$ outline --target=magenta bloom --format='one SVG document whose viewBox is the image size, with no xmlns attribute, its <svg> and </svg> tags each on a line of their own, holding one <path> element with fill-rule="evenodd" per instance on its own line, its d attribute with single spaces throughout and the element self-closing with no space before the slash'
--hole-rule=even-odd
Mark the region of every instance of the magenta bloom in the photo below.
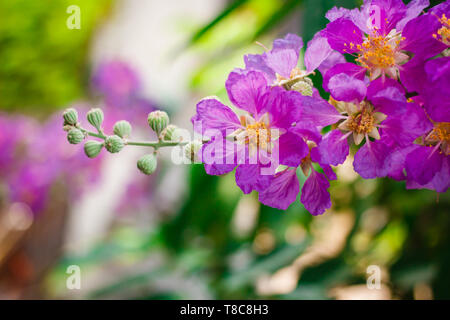
<svg viewBox="0 0 450 320">
<path fill-rule="evenodd" d="M 319 35 L 326 38 L 331 49 L 342 53 L 354 55 L 357 63 L 340 63 L 329 69 L 324 77 L 331 78 L 336 74 L 343 73 L 363 80 L 366 75 L 372 80 L 376 79 L 381 76 L 384 80 L 386 76 L 396 80 L 400 78 L 403 82 L 412 81 L 409 77 L 408 69 L 414 66 L 407 63 L 412 56 L 424 58 L 431 57 L 441 52 L 446 47 L 440 41 L 433 36 L 436 32 L 439 21 L 433 14 L 418 16 L 429 4 L 428 0 L 413 0 L 407 6 L 400 0 L 365 0 L 361 8 L 350 10 L 342 8 L 334 8 L 327 13 L 327 18 L 331 21 Z"/>
<path fill-rule="evenodd" d="M 267 79 L 269 85 L 276 86 L 282 86 L 289 90 L 299 80 L 303 79 L 310 74 L 316 69 L 321 67 L 326 68 L 330 65 L 339 62 L 345 62 L 344 57 L 338 52 L 331 54 L 331 49 L 328 51 L 323 50 L 323 46 L 326 45 L 326 39 L 316 37 L 308 43 L 308 47 L 306 51 L 303 66 L 307 70 L 302 70 L 299 66 L 299 61 L 300 51 L 303 46 L 302 38 L 294 34 L 288 34 L 282 39 L 276 39 L 273 43 L 273 49 L 262 54 L 249 54 L 244 57 L 245 64 L 247 70 L 254 70 L 261 71 Z"/>
<path fill-rule="evenodd" d="M 356 154 L 354 160 L 354 169 L 364 178 L 386 177 L 389 173 L 391 164 L 388 157 L 391 153 L 394 146 L 406 146 L 411 144 L 416 138 L 430 129 L 430 125 L 423 110 L 417 104 L 407 103 L 403 90 L 397 82 L 387 79 L 383 82 L 381 78 L 374 81 L 367 87 L 363 81 L 344 74 L 338 74 L 328 81 L 333 84 L 331 88 L 332 103 L 337 108 L 328 114 L 322 114 L 323 118 L 335 119 L 336 128 L 328 133 L 319 144 L 316 157 L 320 159 L 323 164 L 337 165 L 344 162 L 349 152 L 349 142 L 359 146 L 365 140 L 365 143 Z"/>
<path fill-rule="evenodd" d="M 426 77 L 428 85 L 419 93 L 422 95 L 416 98 L 423 106 L 432 124 L 431 128 L 417 140 L 420 144 L 414 145 L 407 150 L 405 160 L 405 167 L 407 175 L 407 187 L 411 189 L 418 188 L 425 188 L 435 190 L 438 192 L 444 192 L 449 188 L 450 182 L 450 103 L 447 96 L 450 80 L 450 57 L 443 57 L 428 61 L 425 66 L 426 73 Z"/>
<path fill-rule="evenodd" d="M 299 183 L 296 176 L 296 169 L 309 154 L 308 137 L 321 138 L 308 118 L 301 118 L 303 106 L 322 109 L 324 104 L 329 106 L 325 101 L 303 96 L 299 93 L 294 91 L 286 91 L 278 87 L 272 87 L 268 85 L 265 75 L 259 71 L 237 69 L 229 75 L 226 86 L 230 100 L 240 111 L 242 115 L 238 117 L 236 113 L 216 99 L 208 98 L 201 101 L 197 104 L 197 113 L 192 119 L 194 129 L 210 139 L 202 148 L 201 153 L 206 172 L 213 175 L 220 175 L 230 172 L 236 168 L 236 182 L 245 194 L 255 190 L 259 192 L 259 199 L 264 204 L 284 210 L 296 199 L 299 188 Z M 312 196 L 311 201 L 317 199 Z M 322 184 L 326 190 L 326 184 Z"/>
</svg>

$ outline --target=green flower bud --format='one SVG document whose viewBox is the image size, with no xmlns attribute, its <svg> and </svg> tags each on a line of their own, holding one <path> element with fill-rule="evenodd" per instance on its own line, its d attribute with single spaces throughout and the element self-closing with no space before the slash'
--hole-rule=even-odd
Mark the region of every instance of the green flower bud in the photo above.
<svg viewBox="0 0 450 320">
<path fill-rule="evenodd" d="M 312 96 L 313 92 L 313 87 L 308 81 L 300 80 L 292 85 L 290 88 L 290 90 L 296 91 L 301 93 L 304 96 Z"/>
<path fill-rule="evenodd" d="M 138 161 L 137 164 L 138 169 L 143 173 L 147 175 L 150 175 L 155 172 L 155 171 L 157 167 L 157 159 L 155 155 L 153 154 L 143 155 Z"/>
<path fill-rule="evenodd" d="M 180 140 L 179 128 L 177 126 L 170 124 L 162 131 L 161 135 L 164 141 L 176 141 Z"/>
<path fill-rule="evenodd" d="M 104 115 L 102 110 L 98 108 L 93 108 L 95 109 L 91 109 L 87 114 L 87 119 L 92 126 L 94 126 L 99 132 L 101 129 L 101 127 L 104 119 Z"/>
<path fill-rule="evenodd" d="M 68 108 L 63 112 L 64 124 L 67 125 L 71 125 L 73 126 L 77 124 L 78 120 L 78 114 L 76 110 L 72 108 Z"/>
<path fill-rule="evenodd" d="M 116 122 L 113 128 L 114 134 L 122 138 L 126 138 L 130 136 L 132 128 L 130 123 L 129 122 L 125 120 L 121 120 L 121 121 Z"/>
<path fill-rule="evenodd" d="M 94 158 L 99 155 L 103 147 L 103 143 L 98 141 L 87 141 L 84 146 L 84 150 L 86 155 L 90 158 Z"/>
<path fill-rule="evenodd" d="M 84 140 L 85 136 L 81 130 L 74 128 L 70 130 L 67 135 L 67 140 L 68 138 L 69 143 L 74 144 L 78 144 L 82 142 Z"/>
<path fill-rule="evenodd" d="M 169 118 L 166 112 L 158 110 L 150 113 L 149 113 L 148 117 L 148 121 L 149 125 L 152 129 L 158 136 L 159 137 L 162 131 L 166 128 L 169 123 Z"/>
<path fill-rule="evenodd" d="M 123 149 L 124 145 L 124 141 L 120 137 L 116 135 L 111 135 L 113 136 L 108 136 L 105 140 L 105 148 L 111 153 L 117 153 L 121 151 Z"/>
<path fill-rule="evenodd" d="M 202 144 L 198 141 L 192 141 L 185 145 L 183 149 L 185 157 L 192 162 L 197 163 L 200 161 L 198 153 L 201 148 Z"/>
</svg>

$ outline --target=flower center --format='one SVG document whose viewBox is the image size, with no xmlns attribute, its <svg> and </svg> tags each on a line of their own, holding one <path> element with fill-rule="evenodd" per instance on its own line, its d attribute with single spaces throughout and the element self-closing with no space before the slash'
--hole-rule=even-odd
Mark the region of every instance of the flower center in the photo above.
<svg viewBox="0 0 450 320">
<path fill-rule="evenodd" d="M 431 146 L 435 145 L 440 144 L 441 148 L 441 149 L 446 155 L 450 155 L 450 122 L 441 122 L 439 123 L 435 123 L 435 125 L 433 129 L 428 135 L 425 139 L 425 144 Z"/>
<path fill-rule="evenodd" d="M 380 35 L 375 34 L 373 35 L 368 35 L 366 39 L 362 45 L 357 45 L 357 49 L 359 50 L 358 58 L 356 60 L 364 67 L 368 69 L 379 68 L 385 69 L 395 66 L 395 47 L 400 43 L 401 39 L 393 41 L 387 37 Z"/>
<path fill-rule="evenodd" d="M 352 131 L 357 133 L 361 133 L 365 134 L 371 132 L 374 127 L 375 121 L 375 119 L 373 113 L 366 108 L 363 108 L 362 111 L 356 114 L 352 115 L 349 119 L 348 128 Z"/>
<path fill-rule="evenodd" d="M 442 25 L 442 26 L 437 32 L 437 34 L 433 34 L 433 37 L 444 43 L 445 45 L 449 46 L 450 44 L 450 24 L 449 20 L 444 13 L 440 19 L 439 17 L 439 21 Z"/>
</svg>

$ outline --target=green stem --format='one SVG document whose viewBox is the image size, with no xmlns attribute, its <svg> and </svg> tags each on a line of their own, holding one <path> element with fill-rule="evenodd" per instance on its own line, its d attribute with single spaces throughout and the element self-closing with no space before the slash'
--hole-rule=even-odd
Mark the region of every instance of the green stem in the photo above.
<svg viewBox="0 0 450 320">
<path fill-rule="evenodd" d="M 189 143 L 187 142 L 169 142 L 160 140 L 158 141 L 144 141 L 140 142 L 136 141 L 126 141 L 126 145 L 128 145 L 150 147 L 154 148 L 155 150 L 162 147 L 184 146 L 185 145 Z M 83 128 L 78 128 L 87 135 L 105 140 L 107 138 L 104 134 L 100 133 L 95 133 L 87 130 Z"/>
</svg>

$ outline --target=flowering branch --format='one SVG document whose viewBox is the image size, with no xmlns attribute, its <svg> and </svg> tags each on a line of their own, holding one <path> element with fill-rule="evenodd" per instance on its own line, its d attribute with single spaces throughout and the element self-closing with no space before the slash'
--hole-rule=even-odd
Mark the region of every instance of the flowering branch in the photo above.
<svg viewBox="0 0 450 320">
<path fill-rule="evenodd" d="M 101 139 L 104 141 L 88 140 L 84 146 L 84 151 L 89 158 L 96 158 L 104 147 L 109 153 L 119 153 L 126 145 L 131 146 L 150 147 L 154 150 L 152 154 L 145 155 L 138 160 L 137 166 L 142 173 L 150 175 L 156 170 L 157 162 L 156 156 L 158 148 L 167 147 L 183 146 L 187 158 L 192 159 L 194 154 L 197 152 L 200 144 L 196 142 L 183 141 L 178 132 L 179 128 L 173 125 L 169 124 L 169 118 L 166 112 L 160 111 L 151 112 L 148 116 L 148 121 L 150 128 L 158 135 L 158 141 L 134 141 L 128 140 L 132 130 L 131 124 L 127 121 L 123 120 L 116 122 L 113 128 L 114 135 L 106 135 L 102 127 L 104 116 L 103 111 L 98 108 L 91 109 L 87 114 L 87 121 L 95 128 L 97 132 L 90 131 L 82 127 L 78 120 L 78 114 L 75 109 L 69 108 L 63 113 L 64 123 L 64 130 L 68 132 L 67 137 L 70 144 L 78 144 L 85 140 L 89 136 Z"/>
</svg>

